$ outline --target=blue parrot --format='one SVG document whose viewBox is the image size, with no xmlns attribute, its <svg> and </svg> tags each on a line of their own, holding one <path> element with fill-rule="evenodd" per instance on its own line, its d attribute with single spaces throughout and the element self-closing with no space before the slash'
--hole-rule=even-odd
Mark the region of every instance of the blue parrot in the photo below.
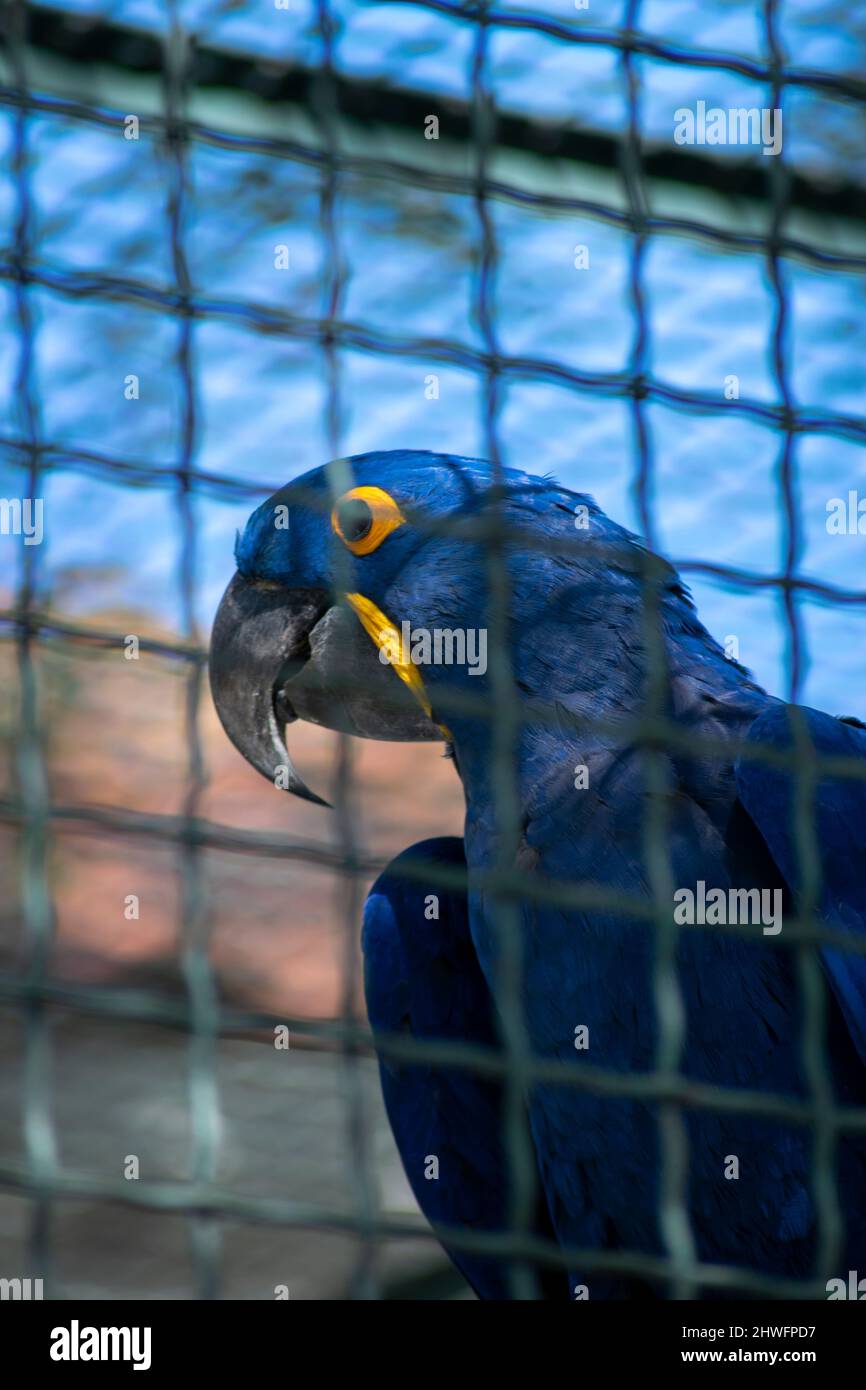
<svg viewBox="0 0 866 1390">
<path fill-rule="evenodd" d="M 451 455 L 400 451 L 364 454 L 312 471 L 281 489 L 253 513 L 236 545 L 236 568 L 214 621 L 210 671 L 214 700 L 225 730 L 243 755 L 276 785 L 316 802 L 285 747 L 286 728 L 300 718 L 374 739 L 441 739 L 461 781 L 466 803 L 465 834 L 408 848 L 381 874 L 366 900 L 363 929 L 367 1007 L 374 1034 L 470 1044 L 502 1058 L 501 927 L 494 871 L 506 867 L 522 889 L 516 903 L 522 1025 L 533 1058 L 554 1068 L 524 1090 L 523 1130 L 534 1163 L 535 1201 L 528 1234 L 549 1248 L 589 1251 L 586 1268 L 539 1257 L 530 1265 L 541 1297 L 618 1299 L 666 1296 L 668 1281 L 593 1267 L 591 1252 L 664 1256 L 662 1152 L 654 1101 L 554 1080 L 587 1065 L 629 1078 L 652 1076 L 658 1064 L 661 1025 L 654 987 L 659 896 L 669 884 L 682 1015 L 681 1076 L 690 1082 L 809 1100 L 813 1082 L 801 1051 L 805 1020 L 796 953 L 784 944 L 787 925 L 806 909 L 836 938 L 819 952 L 827 989 L 823 1050 L 831 1095 L 839 1107 L 866 1105 L 866 725 L 773 699 L 706 632 L 676 571 L 584 496 L 547 479 Z M 683 1105 L 689 1157 L 685 1201 L 696 1262 L 772 1276 L 815 1278 L 819 1236 L 811 1128 L 762 1113 Z M 420 1208 L 438 1231 L 486 1234 L 506 1231 L 514 1188 L 508 1160 L 505 1076 L 394 1058 L 383 1048 L 379 1067 L 389 1121 Z M 518 837 L 503 827 L 494 757 L 497 705 L 485 641 L 495 619 L 489 558 L 491 522 L 508 528 L 501 556 L 508 582 L 505 646 L 520 713 L 511 748 Z M 835 1180 L 843 1223 L 834 1276 L 866 1267 L 866 1134 L 842 1128 L 835 1150 Z M 504 1254 L 457 1245 L 448 1252 L 481 1299 L 511 1297 L 513 1267 Z M 651 862 L 645 823 L 662 808 L 666 862 L 661 876 Z M 654 770 L 636 731 L 649 708 L 674 732 L 653 742 Z M 814 827 L 814 874 L 801 873 L 811 842 L 797 838 L 804 808 Z M 798 773 L 820 761 L 804 804 Z M 648 574 L 658 599 L 655 615 L 646 601 Z"/>
</svg>

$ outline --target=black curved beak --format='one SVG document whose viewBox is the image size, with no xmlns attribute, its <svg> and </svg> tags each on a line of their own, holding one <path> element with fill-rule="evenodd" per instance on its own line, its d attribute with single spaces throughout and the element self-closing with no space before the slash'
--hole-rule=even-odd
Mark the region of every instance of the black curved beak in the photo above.
<svg viewBox="0 0 866 1390">
<path fill-rule="evenodd" d="M 309 658 L 309 634 L 330 606 L 330 597 L 321 590 L 290 590 L 235 575 L 224 593 L 214 621 L 209 662 L 210 684 L 215 706 L 226 733 L 237 749 L 254 767 L 275 785 L 322 807 L 330 804 L 308 788 L 293 764 L 284 740 L 284 729 L 297 715 L 281 697 L 283 685 Z"/>
</svg>

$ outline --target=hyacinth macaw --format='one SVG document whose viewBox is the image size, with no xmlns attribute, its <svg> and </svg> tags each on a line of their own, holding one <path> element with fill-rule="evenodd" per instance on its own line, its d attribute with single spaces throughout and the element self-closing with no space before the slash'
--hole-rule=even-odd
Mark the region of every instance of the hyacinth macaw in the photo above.
<svg viewBox="0 0 866 1390">
<path fill-rule="evenodd" d="M 646 710 L 648 670 L 645 600 L 647 550 L 593 502 L 546 479 L 504 469 L 497 494 L 491 465 L 475 459 L 404 451 L 365 454 L 311 472 L 281 489 L 253 513 L 236 545 L 236 570 L 216 614 L 211 651 L 211 687 L 225 730 L 244 756 L 276 785 L 313 800 L 285 747 L 285 726 L 300 718 L 375 739 L 443 739 L 466 794 L 465 834 L 408 848 L 379 878 L 366 901 L 363 929 L 367 1005 L 373 1031 L 500 1049 L 498 907 L 484 874 L 502 861 L 503 832 L 494 794 L 492 670 L 456 647 L 413 659 L 407 635 L 488 632 L 491 610 L 485 525 L 495 513 L 508 525 L 508 661 L 523 713 L 512 747 L 520 842 L 508 841 L 508 861 L 528 891 L 517 907 L 523 1027 L 534 1056 L 570 1068 L 588 1064 L 630 1076 L 653 1072 L 660 1037 L 653 986 L 656 925 L 648 914 L 594 901 L 572 906 L 534 888 L 588 885 L 650 905 L 653 892 L 643 825 L 650 799 L 646 754 L 634 741 L 634 721 Z M 806 708 L 797 727 L 785 703 L 766 694 L 705 630 L 676 571 L 655 559 L 664 663 L 663 715 L 708 747 L 660 744 L 670 882 L 673 889 L 751 903 L 728 890 L 759 889 L 784 906 L 781 921 L 745 916 L 754 927 L 683 925 L 675 954 L 685 1018 L 680 1070 L 688 1081 L 808 1099 L 811 1087 L 801 1052 L 804 1018 L 796 954 L 782 943 L 802 896 L 792 748 L 803 735 L 818 755 L 866 769 L 865 726 Z M 528 1087 L 524 1108 L 538 1196 L 530 1233 L 559 1247 L 665 1255 L 658 1118 L 653 1103 L 547 1082 Z M 811 1130 L 767 1115 L 694 1106 L 683 1110 L 689 1149 L 687 1204 L 696 1260 L 777 1276 L 814 1277 L 817 1243 Z M 506 1227 L 511 1190 L 504 1132 L 504 1093 L 498 1076 L 391 1059 L 385 1051 L 379 1064 L 390 1124 L 419 1205 L 434 1226 L 489 1233 Z M 866 782 L 837 764 L 815 784 L 813 806 L 819 887 L 814 913 L 843 939 L 819 952 L 827 987 L 824 1050 L 831 1091 L 840 1106 L 866 1105 L 866 958 L 844 946 L 866 930 Z M 840 1132 L 834 1173 L 843 1221 L 837 1276 L 866 1268 L 866 1134 Z M 537 1287 L 543 1297 L 631 1298 L 669 1294 L 668 1282 L 553 1264 L 540 1258 Z M 480 1298 L 506 1298 L 514 1287 L 503 1258 L 452 1247 L 449 1252 Z"/>
</svg>

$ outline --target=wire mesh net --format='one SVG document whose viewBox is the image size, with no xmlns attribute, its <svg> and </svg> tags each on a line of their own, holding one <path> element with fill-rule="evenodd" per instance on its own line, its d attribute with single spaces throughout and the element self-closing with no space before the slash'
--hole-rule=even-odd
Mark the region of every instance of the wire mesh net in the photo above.
<svg viewBox="0 0 866 1390">
<path fill-rule="evenodd" d="M 318 0 L 311 10 L 276 6 L 148 6 L 7 7 L 2 97 L 9 150 L 2 273 L 10 324 L 3 341 L 15 380 L 1 442 L 12 493 L 37 499 L 72 475 L 133 496 L 143 524 L 176 528 L 174 636 L 142 637 L 141 650 L 184 667 L 185 792 L 177 815 L 56 802 L 47 775 L 39 651 L 52 642 L 118 651 L 126 635 L 71 616 L 45 597 L 39 547 L 22 543 L 16 593 L 1 617 L 18 662 L 14 779 L 0 812 L 15 833 L 27 964 L 2 974 L 2 999 L 23 1020 L 23 1156 L 0 1170 L 3 1187 L 31 1202 L 31 1266 L 51 1284 L 52 1214 L 61 1199 L 95 1198 L 189 1219 L 198 1296 L 220 1295 L 226 1222 L 348 1232 L 359 1242 L 349 1287 L 358 1298 L 379 1293 L 375 1253 L 384 1240 L 418 1237 L 422 1225 L 380 1211 L 358 1059 L 370 1052 L 370 1030 L 358 1021 L 356 940 L 364 882 L 380 862 L 363 849 L 352 812 L 354 751 L 341 737 L 335 775 L 336 843 L 224 826 L 202 812 L 206 772 L 200 728 L 212 562 L 227 577 L 230 540 L 213 562 L 200 541 L 205 524 L 225 540 L 238 517 L 285 480 L 285 409 L 303 406 L 291 472 L 374 445 L 417 423 L 404 407 L 408 378 L 442 381 L 500 482 L 504 460 L 532 445 L 540 413 L 558 400 L 547 457 L 554 468 L 583 436 L 652 549 L 670 549 L 664 504 L 688 464 L 730 449 L 733 473 L 759 452 L 768 467 L 747 482 L 773 526 L 781 566 L 736 563 L 730 534 L 715 553 L 681 556 L 680 568 L 707 587 L 708 625 L 735 591 L 744 603 L 782 604 L 784 637 L 774 657 L 796 702 L 808 683 L 806 599 L 832 641 L 866 605 L 853 568 L 832 579 L 803 572 L 815 497 L 824 497 L 830 448 L 856 478 L 866 434 L 852 362 L 864 345 L 851 308 L 862 294 L 866 247 L 853 219 L 863 211 L 862 146 L 866 85 L 848 72 L 862 34 L 843 16 L 835 47 L 793 64 L 815 16 L 805 7 L 731 5 L 705 30 L 689 4 L 660 20 L 656 7 L 631 0 L 596 19 L 591 9 L 435 2 L 342 6 Z M 825 1000 L 816 944 L 862 947 L 812 920 L 817 887 L 810 798 L 819 764 L 809 747 L 797 749 L 799 840 L 806 866 L 801 917 L 787 926 L 778 949 L 797 950 L 804 1009 L 805 1099 L 696 1084 L 681 1073 L 683 1041 L 661 757 L 683 734 L 665 720 L 666 675 L 652 559 L 644 572 L 649 698 L 633 741 L 644 748 L 651 796 L 644 840 L 652 897 L 626 906 L 656 932 L 657 1068 L 640 1076 L 532 1057 L 521 1006 L 519 904 L 536 890 L 512 870 L 521 827 L 512 750 L 526 711 L 513 682 L 507 643 L 507 530 L 489 532 L 491 679 L 499 862 L 487 877 L 502 943 L 503 1052 L 396 1037 L 381 1041 L 389 1058 L 468 1068 L 503 1079 L 512 1176 L 508 1232 L 448 1232 L 453 1248 L 508 1254 L 516 1294 L 533 1293 L 530 1261 L 660 1280 L 671 1297 L 733 1290 L 767 1296 L 820 1297 L 840 1251 L 841 1219 L 832 1171 L 838 1134 L 866 1127 L 866 1113 L 836 1106 L 823 1052 Z M 184 1181 L 105 1181 L 62 1161 L 53 1096 L 50 1015 L 58 1006 L 116 1020 L 145 1022 L 187 1032 L 191 1168 Z M 223 1135 L 215 1043 L 222 1035 L 281 1028 L 341 1053 L 353 1172 L 352 1210 L 232 1191 L 217 1174 Z M 663 1253 L 553 1249 L 531 1235 L 535 1176 L 521 1117 L 527 1086 L 547 1081 L 652 1104 L 659 1118 Z M 225 1006 L 209 958 L 207 856 L 222 853 L 317 864 L 339 882 L 346 943 L 338 1012 L 317 1019 Z M 813 1130 L 818 1249 L 815 1278 L 802 1283 L 698 1260 L 688 1212 L 687 1108 L 759 1114 Z M 180 869 L 178 940 L 186 997 L 58 980 L 53 974 L 52 838 L 70 824 L 173 846 Z M 786 112 L 785 154 L 687 148 L 671 142 L 669 110 L 720 89 L 741 103 Z M 154 425 L 118 412 L 84 357 L 88 333 L 118 353 L 135 340 L 159 396 Z M 585 239 L 604 270 L 596 296 L 558 312 L 556 272 L 542 237 L 560 226 L 572 277 Z M 695 307 L 666 308 L 679 278 L 708 312 L 738 284 L 737 328 L 728 314 L 710 328 L 730 346 L 708 364 L 688 334 Z M 277 224 L 301 267 L 294 299 L 274 290 L 272 243 Z M 259 433 L 220 412 L 219 397 L 235 372 L 263 421 Z M 591 883 L 543 886 L 571 907 L 605 905 Z M 725 395 L 715 373 L 723 361 L 745 362 L 750 389 Z M 398 198 L 407 278 L 382 227 Z M 111 254 L 100 224 L 112 220 L 111 183 L 119 218 L 132 218 Z M 102 180 L 74 190 L 80 139 Z M 421 132 L 438 110 L 443 140 L 435 162 Z M 346 429 L 360 396 L 376 400 L 362 431 Z M 237 202 L 225 201 L 217 171 L 232 167 Z M 393 281 L 354 272 L 386 257 Z M 172 497 L 173 516 L 147 509 L 154 494 Z M 530 265 L 548 273 L 541 313 Z M 133 218 L 120 190 L 135 179 L 138 212 Z M 169 606 L 166 565 L 152 581 Z M 676 455 L 685 419 L 693 453 Z M 294 382 L 289 403 L 279 387 L 285 368 Z M 840 657 L 844 677 L 857 671 L 855 654 Z M 72 241 L 63 200 L 83 231 Z M 50 385 L 72 356 L 65 389 Z M 215 528 L 211 503 L 232 522 Z M 809 332 L 793 335 L 795 307 Z"/>
</svg>

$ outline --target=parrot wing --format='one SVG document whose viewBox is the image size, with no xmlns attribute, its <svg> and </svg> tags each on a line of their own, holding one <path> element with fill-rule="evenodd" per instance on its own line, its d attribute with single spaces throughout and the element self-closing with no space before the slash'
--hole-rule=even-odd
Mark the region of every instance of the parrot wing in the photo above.
<svg viewBox="0 0 866 1390">
<path fill-rule="evenodd" d="M 363 929 L 365 988 L 370 1024 L 375 1033 L 407 1033 L 418 1039 L 451 1039 L 491 1049 L 500 1047 L 492 1003 L 471 939 L 465 891 L 443 887 L 436 866 L 466 869 L 462 840 L 452 837 L 423 842 L 402 853 L 379 878 L 366 900 Z M 407 1177 L 421 1209 L 431 1224 L 481 1231 L 504 1231 L 508 1223 L 508 1164 L 503 1142 L 504 1109 L 502 1084 L 467 1070 L 423 1063 L 407 1065 L 382 1054 L 380 1068 L 385 1106 Z M 510 1295 L 507 1261 L 452 1248 L 448 1254 L 481 1299 L 507 1299 Z M 549 1266 L 536 1271 L 544 1299 L 568 1298 L 566 1271 Z M 555 1239 L 545 1206 L 539 1205 L 534 1233 L 554 1244 Z M 421 868 L 428 879 L 400 875 L 408 861 Z"/>
<path fill-rule="evenodd" d="M 848 759 L 854 775 L 818 775 L 812 806 L 806 805 L 813 824 L 818 874 L 817 914 L 829 925 L 862 940 L 866 931 L 866 729 L 854 721 L 839 720 L 816 710 L 775 704 L 758 717 L 748 732 L 747 743 L 779 751 L 791 751 L 795 746 L 795 720 L 799 717 L 801 728 L 819 758 Z M 797 773 L 741 754 L 736 765 L 736 780 L 740 799 L 759 830 L 796 899 L 804 886 L 796 829 Z M 821 949 L 822 963 L 860 1058 L 866 1063 L 866 956 L 832 946 Z"/>
</svg>

